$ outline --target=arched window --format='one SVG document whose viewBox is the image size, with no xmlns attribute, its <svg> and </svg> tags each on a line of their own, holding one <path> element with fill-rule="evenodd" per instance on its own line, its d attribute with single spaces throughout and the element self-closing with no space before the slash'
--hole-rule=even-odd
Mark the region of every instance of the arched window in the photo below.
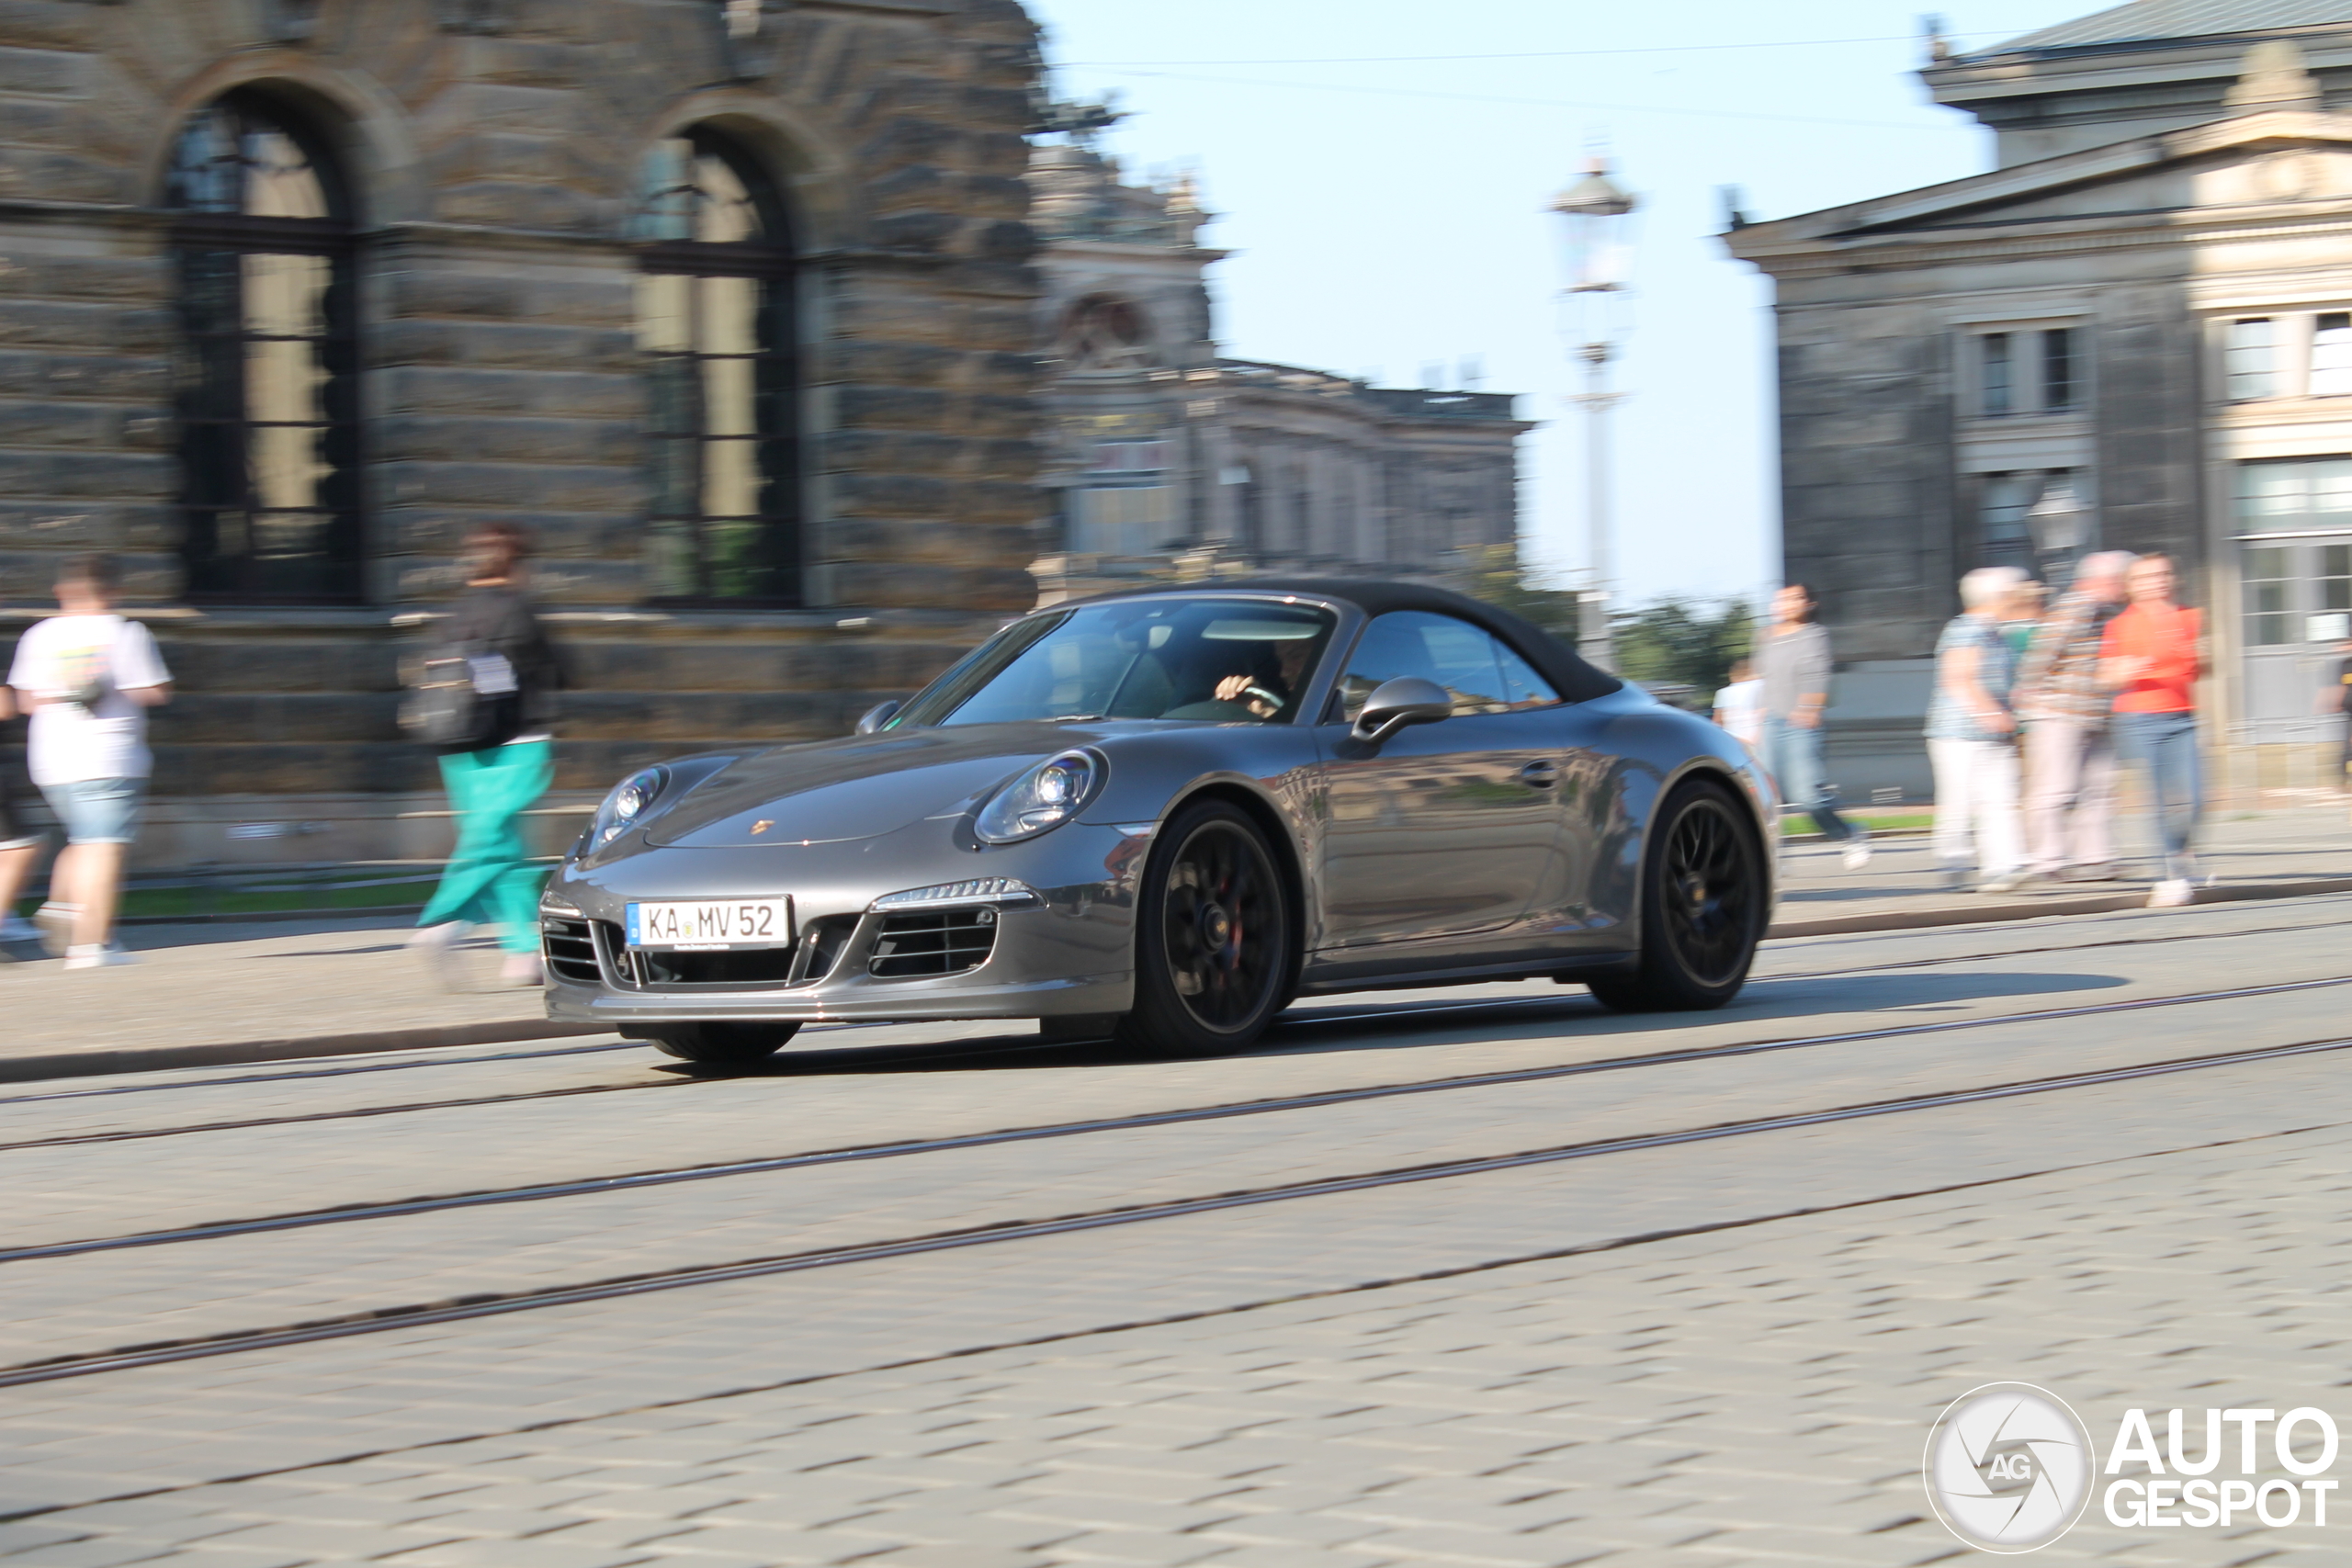
<svg viewBox="0 0 2352 1568">
<path fill-rule="evenodd" d="M 363 547 L 359 497 L 358 368 L 353 227 L 347 193 L 322 140 L 264 96 L 241 90 L 217 100 L 191 118 L 175 145 L 165 202 L 179 214 L 175 226 L 183 344 L 175 389 L 182 456 L 187 586 L 190 598 L 233 602 L 348 603 L 363 597 Z"/>
<path fill-rule="evenodd" d="M 639 288 L 639 343 L 649 362 L 648 467 L 651 502 L 647 562 L 650 596 L 671 602 L 792 604 L 801 603 L 798 384 L 792 237 L 778 193 L 741 149 L 715 132 L 700 128 L 658 143 L 651 154 L 639 234 L 648 241 Z"/>
</svg>

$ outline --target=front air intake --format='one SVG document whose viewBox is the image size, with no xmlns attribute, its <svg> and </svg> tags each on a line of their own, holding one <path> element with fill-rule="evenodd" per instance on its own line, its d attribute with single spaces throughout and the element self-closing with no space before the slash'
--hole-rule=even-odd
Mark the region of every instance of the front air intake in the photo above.
<svg viewBox="0 0 2352 1568">
<path fill-rule="evenodd" d="M 965 972 L 983 964 L 992 953 L 999 915 L 992 907 L 888 915 L 882 921 L 868 964 L 869 975 L 880 979 L 909 979 L 933 977 Z"/>
<path fill-rule="evenodd" d="M 542 920 L 544 957 L 549 970 L 562 981 L 590 986 L 599 983 L 600 976 L 594 943 L 588 920 L 546 916 Z"/>
</svg>

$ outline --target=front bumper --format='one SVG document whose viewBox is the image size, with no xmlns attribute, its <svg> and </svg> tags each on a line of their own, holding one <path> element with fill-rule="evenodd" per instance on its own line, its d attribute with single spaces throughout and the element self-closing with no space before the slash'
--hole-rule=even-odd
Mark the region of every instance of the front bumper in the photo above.
<svg viewBox="0 0 2352 1568">
<path fill-rule="evenodd" d="M 1122 1012 L 1132 1007 L 1135 892 L 1150 838 L 1122 828 L 1070 824 L 1029 842 L 976 852 L 953 842 L 949 824 L 933 820 L 872 840 L 745 850 L 648 848 L 599 865 L 565 864 L 547 886 L 548 903 L 575 908 L 594 937 L 593 981 L 569 917 L 562 917 L 568 961 L 559 967 L 550 945 L 546 1004 L 550 1018 L 606 1024 L 619 1031 L 671 1021 L 894 1021 L 1039 1018 Z M 805 933 L 824 930 L 829 951 L 820 963 L 803 957 L 792 970 L 822 967 L 816 979 L 692 983 L 652 979 L 628 957 L 621 931 L 628 901 L 733 897 L 792 897 L 796 925 Z M 888 894 L 976 876 L 1014 877 L 1035 891 L 1034 901 L 995 906 L 986 956 L 956 973 L 910 978 L 884 973 L 892 917 L 872 910 L 873 901 Z"/>
</svg>

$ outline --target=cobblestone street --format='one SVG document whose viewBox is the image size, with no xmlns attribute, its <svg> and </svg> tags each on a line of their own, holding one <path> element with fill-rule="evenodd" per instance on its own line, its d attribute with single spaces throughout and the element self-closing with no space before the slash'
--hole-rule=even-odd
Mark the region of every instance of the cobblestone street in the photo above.
<svg viewBox="0 0 2352 1568">
<path fill-rule="evenodd" d="M 967 1025 L 832 1030 L 759 1075 L 700 1079 L 639 1048 L 561 1041 L 23 1085 L 0 1102 L 0 1152 L 11 1194 L 0 1553 L 23 1563 L 780 1564 L 1917 1562 L 1970 1555 L 1931 1516 L 1917 1466 L 1935 1414 L 1977 1383 L 2025 1380 L 2067 1398 L 2102 1445 L 2126 1408 L 2329 1406 L 2340 1371 L 2341 1213 L 2352 1110 L 2341 1085 L 2344 897 L 1784 940 L 1724 1013 L 1626 1019 L 1548 983 L 1303 1003 L 1261 1049 L 1231 1060 L 1150 1063 Z M 2333 1561 L 2335 1523 L 2164 1531 L 2109 1525 L 2097 1503 L 2047 1559 L 2228 1564 L 2278 1554 Z"/>
</svg>

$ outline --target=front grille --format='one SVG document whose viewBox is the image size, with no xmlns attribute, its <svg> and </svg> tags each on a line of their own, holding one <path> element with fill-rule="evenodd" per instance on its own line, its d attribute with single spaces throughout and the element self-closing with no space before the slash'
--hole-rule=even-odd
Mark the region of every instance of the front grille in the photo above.
<svg viewBox="0 0 2352 1568">
<path fill-rule="evenodd" d="M 939 976 L 970 970 L 988 961 L 996 935 L 997 911 L 989 908 L 895 914 L 883 919 L 867 967 L 874 977 L 893 979 Z"/>
<path fill-rule="evenodd" d="M 628 949 L 620 925 L 597 921 L 606 959 L 624 987 L 642 989 L 695 987 L 805 985 L 822 981 L 831 973 L 858 927 L 860 916 L 828 916 L 808 922 L 794 947 L 711 952 L 687 952 Z"/>
<path fill-rule="evenodd" d="M 577 984 L 594 985 L 601 979 L 590 924 L 586 920 L 547 916 L 542 919 L 544 958 L 550 971 L 561 979 Z"/>
<path fill-rule="evenodd" d="M 788 947 L 718 952 L 684 952 L 639 949 L 634 954 L 639 983 L 647 986 L 777 984 L 790 980 L 796 949 Z"/>
</svg>

